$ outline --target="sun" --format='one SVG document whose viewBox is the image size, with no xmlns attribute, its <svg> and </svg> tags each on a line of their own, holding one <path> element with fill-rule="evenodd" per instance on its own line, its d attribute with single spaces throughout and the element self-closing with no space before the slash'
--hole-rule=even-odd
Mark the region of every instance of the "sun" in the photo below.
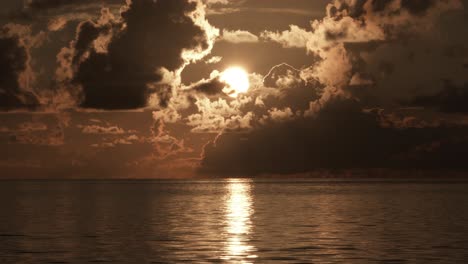
<svg viewBox="0 0 468 264">
<path fill-rule="evenodd" d="M 230 96 L 235 98 L 242 93 L 246 93 L 250 87 L 249 77 L 247 72 L 243 68 L 239 67 L 230 67 L 223 72 L 222 72 L 220 76 L 220 80 L 228 85 L 223 91 Z"/>
</svg>

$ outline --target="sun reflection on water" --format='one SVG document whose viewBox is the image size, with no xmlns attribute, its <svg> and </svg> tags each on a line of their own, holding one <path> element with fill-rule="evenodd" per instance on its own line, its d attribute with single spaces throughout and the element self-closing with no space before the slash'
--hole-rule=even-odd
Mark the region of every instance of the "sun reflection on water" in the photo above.
<svg viewBox="0 0 468 264">
<path fill-rule="evenodd" d="M 226 231 L 227 237 L 226 241 L 225 254 L 222 259 L 231 261 L 234 263 L 250 263 L 250 260 L 257 257 L 254 253 L 255 251 L 255 247 L 249 244 L 252 225 L 251 218 L 253 211 L 251 192 L 251 180 L 228 179 L 227 194 L 225 201 L 225 211 Z"/>
</svg>

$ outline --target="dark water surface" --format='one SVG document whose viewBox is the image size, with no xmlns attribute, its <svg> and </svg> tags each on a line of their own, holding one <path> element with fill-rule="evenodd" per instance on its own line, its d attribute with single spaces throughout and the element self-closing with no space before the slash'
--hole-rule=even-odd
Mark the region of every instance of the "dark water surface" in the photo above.
<svg viewBox="0 0 468 264">
<path fill-rule="evenodd" d="M 0 181 L 0 263 L 241 263 L 468 263 L 468 184 L 461 182 L 426 182 L 314 181 L 230 180 L 169 181 Z"/>
</svg>

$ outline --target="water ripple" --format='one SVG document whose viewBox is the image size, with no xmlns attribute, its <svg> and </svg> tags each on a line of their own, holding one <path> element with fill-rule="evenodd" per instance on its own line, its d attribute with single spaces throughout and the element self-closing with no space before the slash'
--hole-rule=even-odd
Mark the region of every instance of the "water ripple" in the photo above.
<svg viewBox="0 0 468 264">
<path fill-rule="evenodd" d="M 416 182 L 365 182 L 261 181 L 232 179 L 226 180 L 181 181 L 107 182 L 5 182 L 0 187 L 2 213 L 0 217 L 0 263 L 213 263 L 343 263 L 356 264 L 379 263 L 468 263 L 468 206 L 468 185 L 464 183 L 455 184 L 444 182 L 420 184 Z"/>
</svg>

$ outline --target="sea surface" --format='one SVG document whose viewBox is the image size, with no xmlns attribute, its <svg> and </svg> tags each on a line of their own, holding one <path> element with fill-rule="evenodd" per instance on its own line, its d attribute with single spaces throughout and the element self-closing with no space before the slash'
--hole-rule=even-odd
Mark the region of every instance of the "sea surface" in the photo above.
<svg viewBox="0 0 468 264">
<path fill-rule="evenodd" d="M 456 181 L 424 181 L 274 180 L 221 179 L 213 180 L 145 181 L 0 181 L 0 263 L 300 263 L 468 263 L 468 183 Z"/>
</svg>

